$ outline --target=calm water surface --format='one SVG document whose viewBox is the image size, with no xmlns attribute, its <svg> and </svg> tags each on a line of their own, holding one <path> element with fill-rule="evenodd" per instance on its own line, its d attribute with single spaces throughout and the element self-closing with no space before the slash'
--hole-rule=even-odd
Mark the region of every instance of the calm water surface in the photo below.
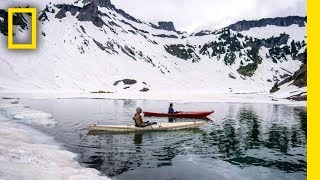
<svg viewBox="0 0 320 180">
<path fill-rule="evenodd" d="M 117 179 L 179 179 L 187 180 L 198 179 L 306 179 L 306 142 L 307 124 L 306 107 L 294 107 L 283 105 L 261 104 L 221 103 L 184 103 L 178 102 L 174 103 L 175 110 L 192 111 L 200 111 L 215 110 L 215 114 L 208 116 L 213 121 L 197 130 L 186 130 L 166 132 L 156 132 L 113 134 L 88 134 L 86 127 L 91 124 L 133 124 L 132 118 L 138 105 L 147 111 L 166 112 L 169 103 L 165 101 L 133 100 L 83 99 L 53 99 L 51 100 L 22 100 L 24 104 L 36 109 L 52 114 L 58 124 L 53 128 L 35 127 L 55 137 L 58 141 L 63 143 L 68 150 L 79 154 L 79 162 L 84 166 L 97 169 L 104 175 Z M 168 118 L 146 118 L 145 120 L 161 122 L 168 122 Z M 194 121 L 194 119 L 176 119 L 173 121 Z"/>
</svg>

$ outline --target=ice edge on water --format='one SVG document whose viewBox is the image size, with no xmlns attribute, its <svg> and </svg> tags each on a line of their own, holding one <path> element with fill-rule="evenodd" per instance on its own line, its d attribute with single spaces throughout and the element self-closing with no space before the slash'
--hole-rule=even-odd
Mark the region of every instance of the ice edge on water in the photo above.
<svg viewBox="0 0 320 180">
<path fill-rule="evenodd" d="M 14 121 L 15 121 L 27 124 L 32 124 L 44 126 L 49 127 L 53 127 L 56 125 L 56 121 L 53 119 L 52 115 L 44 112 L 32 109 L 28 108 L 30 107 L 25 106 L 18 101 L 16 100 L 4 100 L 0 101 L 0 110 L 9 120 Z"/>
<path fill-rule="evenodd" d="M 35 124 L 45 126 L 51 126 L 56 124 L 56 123 L 50 114 L 35 110 L 25 107 L 16 100 L 12 100 L 8 101 L 0 101 L 0 179 L 28 179 L 32 180 L 41 179 L 53 180 L 60 179 L 76 180 L 89 179 L 109 179 L 108 177 L 100 176 L 100 172 L 94 169 L 82 167 L 78 162 L 74 160 L 77 156 L 76 154 L 62 149 L 60 145 L 51 137 L 26 125 L 27 124 Z"/>
</svg>

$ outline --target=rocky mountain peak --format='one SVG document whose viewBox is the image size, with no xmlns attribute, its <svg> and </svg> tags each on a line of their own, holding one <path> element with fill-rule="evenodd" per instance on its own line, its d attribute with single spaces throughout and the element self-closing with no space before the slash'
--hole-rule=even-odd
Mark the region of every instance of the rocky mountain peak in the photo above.
<svg viewBox="0 0 320 180">
<path fill-rule="evenodd" d="M 104 7 L 110 9 L 121 15 L 127 19 L 138 23 L 141 23 L 141 21 L 128 14 L 124 11 L 121 9 L 119 9 L 112 4 L 110 0 L 84 0 L 81 2 L 86 3 L 91 3 L 97 5 L 95 6 Z"/>
</svg>

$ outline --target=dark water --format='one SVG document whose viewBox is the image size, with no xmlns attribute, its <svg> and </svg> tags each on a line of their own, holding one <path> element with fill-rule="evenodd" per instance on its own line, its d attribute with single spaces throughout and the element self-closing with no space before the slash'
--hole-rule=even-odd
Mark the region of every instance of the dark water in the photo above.
<svg viewBox="0 0 320 180">
<path fill-rule="evenodd" d="M 52 114 L 59 125 L 53 128 L 35 127 L 55 137 L 58 141 L 63 142 L 68 150 L 79 154 L 79 161 L 82 165 L 97 169 L 104 175 L 118 179 L 177 179 L 302 179 L 306 179 L 306 143 L 307 119 L 305 107 L 294 107 L 283 105 L 261 104 L 211 103 L 174 103 L 176 110 L 191 111 L 198 111 L 215 110 L 215 114 L 208 117 L 213 121 L 200 129 L 165 132 L 131 133 L 121 134 L 101 134 L 89 135 L 86 126 L 90 124 L 132 124 L 132 117 L 137 106 L 149 111 L 167 111 L 168 102 L 162 101 L 132 100 L 82 99 L 58 99 L 54 100 L 23 100 L 23 103 L 37 109 Z M 167 122 L 168 118 L 145 118 L 145 120 L 161 122 Z M 190 121 L 190 119 L 176 119 L 173 121 Z"/>
</svg>

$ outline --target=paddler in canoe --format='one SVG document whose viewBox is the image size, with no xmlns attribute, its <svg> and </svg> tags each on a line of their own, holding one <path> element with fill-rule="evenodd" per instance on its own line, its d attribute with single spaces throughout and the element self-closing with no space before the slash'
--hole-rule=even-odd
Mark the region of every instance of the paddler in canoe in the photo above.
<svg viewBox="0 0 320 180">
<path fill-rule="evenodd" d="M 190 112 L 174 111 L 173 107 L 173 103 L 170 103 L 168 110 L 166 113 L 150 112 L 147 111 L 145 112 L 144 113 L 145 116 L 149 116 L 164 117 L 169 117 L 186 118 L 204 118 L 213 113 L 215 111 L 198 112 Z"/>
<path fill-rule="evenodd" d="M 173 103 L 170 103 L 168 110 L 168 114 L 173 114 L 181 112 L 179 111 L 174 111 L 173 107 Z"/>
<path fill-rule="evenodd" d="M 141 115 L 142 111 L 142 108 L 138 107 L 136 109 L 136 113 L 134 117 L 133 118 L 136 127 L 144 127 L 152 125 L 157 124 L 156 122 L 148 122 L 150 121 L 143 122 L 143 119 Z"/>
</svg>

